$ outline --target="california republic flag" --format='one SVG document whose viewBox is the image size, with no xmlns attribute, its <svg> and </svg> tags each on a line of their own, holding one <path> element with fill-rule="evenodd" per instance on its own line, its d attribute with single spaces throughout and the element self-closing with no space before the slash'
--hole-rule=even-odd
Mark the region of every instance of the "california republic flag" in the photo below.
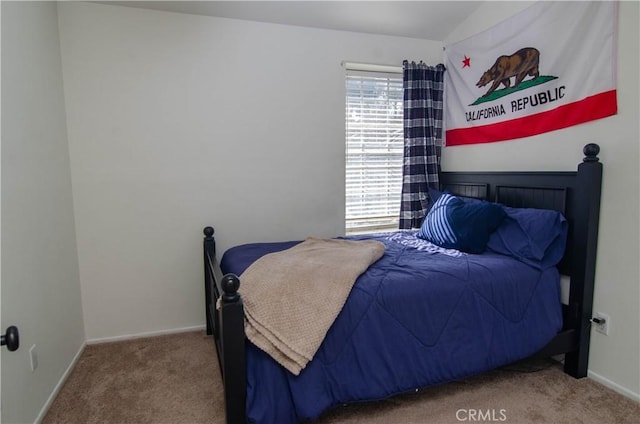
<svg viewBox="0 0 640 424">
<path fill-rule="evenodd" d="M 617 114 L 617 105 L 615 71 L 616 58 L 617 2 L 604 1 L 582 2 L 553 2 L 539 1 L 520 13 L 481 33 L 459 42 L 445 47 L 445 130 L 447 146 L 491 142 L 520 138 L 555 130 Z"/>
</svg>

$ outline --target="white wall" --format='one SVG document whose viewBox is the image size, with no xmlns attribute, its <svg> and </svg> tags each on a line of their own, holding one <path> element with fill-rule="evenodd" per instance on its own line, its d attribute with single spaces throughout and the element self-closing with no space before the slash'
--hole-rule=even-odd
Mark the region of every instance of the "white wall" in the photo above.
<svg viewBox="0 0 640 424">
<path fill-rule="evenodd" d="M 2 2 L 1 6 L 2 14 L 2 153 L 1 171 L 2 241 L 2 326 L 16 325 L 20 332 L 20 348 L 14 352 L 2 351 L 2 423 L 33 423 L 85 342 L 72 201 L 71 180 L 64 105 L 56 4 L 51 2 Z M 29 348 L 35 344 L 40 366 L 33 373 L 30 368 Z"/>
<path fill-rule="evenodd" d="M 314 29 L 135 9 L 110 5 L 64 2 L 58 5 L 82 294 L 88 340 L 204 325 L 201 247 L 202 227 L 215 225 L 219 251 L 243 242 L 304 238 L 308 235 L 333 236 L 344 232 L 344 75 L 342 60 L 400 65 L 404 58 L 435 64 L 443 61 L 440 42 Z"/>
<path fill-rule="evenodd" d="M 594 305 L 594 311 L 606 313 L 611 317 L 610 335 L 605 336 L 592 330 L 589 370 L 591 376 L 636 399 L 640 399 L 640 272 L 638 267 L 640 226 L 639 121 L 640 112 L 639 59 L 639 34 L 640 10 L 638 2 L 619 2 L 619 15 L 617 83 L 618 91 L 618 115 L 535 137 L 505 142 L 444 148 L 442 163 L 444 170 L 574 170 L 582 155 L 582 146 L 589 142 L 597 142 L 601 147 L 600 158 L 604 165 Z M 519 2 L 485 3 L 465 22 L 449 35 L 445 43 L 458 41 L 483 30 L 527 7 L 531 3 Z"/>
</svg>

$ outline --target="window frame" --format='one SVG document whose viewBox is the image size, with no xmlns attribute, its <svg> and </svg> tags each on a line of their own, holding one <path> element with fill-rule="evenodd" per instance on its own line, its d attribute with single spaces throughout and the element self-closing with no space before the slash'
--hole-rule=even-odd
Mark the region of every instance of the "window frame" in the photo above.
<svg viewBox="0 0 640 424">
<path fill-rule="evenodd" d="M 402 67 L 357 64 L 357 66 L 346 66 L 345 85 L 345 231 L 346 235 L 394 230 L 398 230 L 399 222 L 402 182 L 403 154 L 404 148 Z M 353 89 L 349 84 L 361 83 L 359 96 L 354 94 Z M 369 182 L 377 180 L 382 185 L 379 191 Z M 358 153 L 353 150 L 357 148 L 361 149 L 359 162 L 353 159 Z M 361 100 L 360 109 L 354 109 L 352 103 Z M 375 165 L 366 167 L 368 154 Z M 354 183 L 354 175 L 357 171 L 361 174 L 358 181 Z M 359 191 L 360 200 L 350 201 L 350 199 L 359 195 L 353 191 Z M 386 91 L 381 95 L 380 88 L 386 84 Z M 354 116 L 360 117 L 362 122 L 358 125 Z M 357 137 L 355 132 L 360 132 L 360 141 L 354 141 Z M 373 213 L 366 213 L 365 208 L 371 208 Z M 366 83 L 375 86 L 366 88 Z M 376 109 L 368 110 L 371 105 Z M 382 171 L 375 175 L 375 170 Z M 386 107 L 381 107 L 387 101 Z M 379 115 L 376 112 L 385 112 Z"/>
</svg>

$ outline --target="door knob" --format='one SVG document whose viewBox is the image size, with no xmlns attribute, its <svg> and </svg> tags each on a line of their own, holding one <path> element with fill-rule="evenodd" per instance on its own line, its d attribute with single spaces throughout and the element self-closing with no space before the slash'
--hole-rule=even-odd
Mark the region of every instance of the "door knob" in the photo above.
<svg viewBox="0 0 640 424">
<path fill-rule="evenodd" d="M 18 328 L 14 326 L 9 326 L 6 331 L 6 334 L 0 336 L 0 346 L 7 345 L 8 351 L 16 351 L 19 347 L 19 335 Z"/>
</svg>

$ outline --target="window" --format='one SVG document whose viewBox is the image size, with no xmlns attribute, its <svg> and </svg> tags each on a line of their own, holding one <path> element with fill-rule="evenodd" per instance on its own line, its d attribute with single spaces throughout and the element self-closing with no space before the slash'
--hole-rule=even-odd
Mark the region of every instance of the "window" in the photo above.
<svg viewBox="0 0 640 424">
<path fill-rule="evenodd" d="M 347 71 L 346 83 L 346 232 L 349 234 L 398 228 L 402 182 L 403 148 L 403 86 L 401 73 L 367 73 L 359 71 Z"/>
</svg>

